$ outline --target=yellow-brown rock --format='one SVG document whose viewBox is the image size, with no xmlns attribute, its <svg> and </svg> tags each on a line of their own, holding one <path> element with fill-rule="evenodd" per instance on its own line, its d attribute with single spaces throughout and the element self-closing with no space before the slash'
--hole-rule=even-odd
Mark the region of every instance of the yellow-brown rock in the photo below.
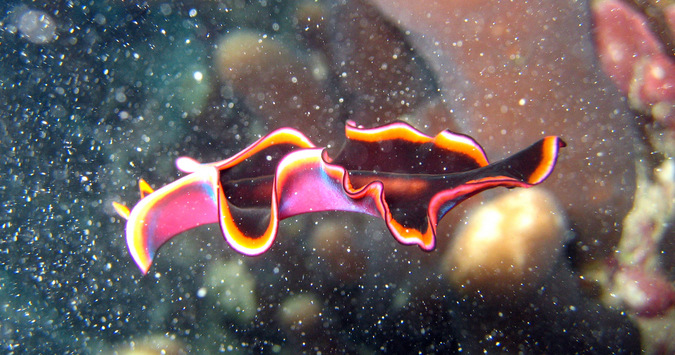
<svg viewBox="0 0 675 355">
<path fill-rule="evenodd" d="M 282 301 L 279 316 L 281 322 L 285 329 L 302 334 L 312 333 L 320 323 L 321 301 L 315 295 L 309 294 L 300 294 L 289 297 Z"/>
<path fill-rule="evenodd" d="M 357 282 L 365 271 L 365 264 L 366 256 L 355 248 L 354 236 L 350 233 L 350 229 L 345 228 L 345 224 L 334 221 L 325 221 L 315 227 L 311 235 L 311 246 L 315 254 L 318 259 L 316 263 L 317 272 L 326 274 L 329 279 L 343 283 L 350 283 Z"/>
<path fill-rule="evenodd" d="M 457 234 L 446 253 L 443 271 L 457 289 L 469 293 L 479 291 L 484 295 L 518 294 L 536 289 L 547 276 L 558 260 L 564 242 L 566 226 L 565 218 L 554 197 L 543 189 L 531 188 L 506 193 L 478 208 L 471 214 L 467 223 Z"/>
</svg>

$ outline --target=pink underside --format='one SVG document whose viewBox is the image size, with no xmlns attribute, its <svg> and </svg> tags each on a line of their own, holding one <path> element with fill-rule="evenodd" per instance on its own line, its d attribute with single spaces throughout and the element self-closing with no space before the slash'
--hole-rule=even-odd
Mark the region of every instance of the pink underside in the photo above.
<svg viewBox="0 0 675 355">
<path fill-rule="evenodd" d="M 148 251 L 153 254 L 162 245 L 174 236 L 193 228 L 212 223 L 218 223 L 219 220 L 215 187 L 211 182 L 209 174 L 195 173 L 187 177 L 184 184 L 180 184 L 167 194 L 157 194 L 158 191 L 148 197 L 163 196 L 154 202 L 153 206 L 144 218 L 145 224 L 144 232 L 148 237 Z"/>
<path fill-rule="evenodd" d="M 279 220 L 284 219 L 295 215 L 312 212 L 329 211 L 343 211 L 363 213 L 375 216 L 380 216 L 375 199 L 366 197 L 364 193 L 358 193 L 358 191 L 348 191 L 343 187 L 346 171 L 340 167 L 324 163 L 319 149 L 315 151 L 291 153 L 284 160 L 298 160 L 288 165 L 289 168 L 276 175 L 284 177 L 278 180 L 277 191 L 279 195 Z"/>
</svg>

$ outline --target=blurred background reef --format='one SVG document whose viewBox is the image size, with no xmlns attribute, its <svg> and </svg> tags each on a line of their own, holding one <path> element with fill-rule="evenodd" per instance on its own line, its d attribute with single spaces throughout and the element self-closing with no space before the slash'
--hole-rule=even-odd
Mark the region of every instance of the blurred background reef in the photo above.
<svg viewBox="0 0 675 355">
<path fill-rule="evenodd" d="M 512 352 L 535 353 L 675 353 L 675 233 L 673 211 L 675 194 L 675 4 L 672 0 L 502 1 L 301 0 L 45 1 L 8 1 L 0 4 L 0 194 L 2 203 L 0 250 L 0 353 L 287 353 L 398 353 Z M 339 150 L 348 118 L 368 127 L 403 119 L 431 136 L 446 128 L 475 137 L 492 161 L 502 159 L 546 135 L 559 135 L 568 143 L 552 176 L 537 189 L 489 191 L 455 208 L 440 223 L 436 250 L 430 253 L 396 243 L 379 219 L 344 213 L 317 213 L 283 220 L 276 244 L 262 257 L 245 257 L 232 252 L 214 225 L 183 234 L 161 249 L 148 275 L 143 277 L 129 257 L 123 236 L 124 224 L 111 207 L 112 200 L 131 204 L 138 199 L 138 178 L 145 178 L 155 189 L 180 177 L 173 160 L 184 154 L 203 162 L 225 159 L 277 127 L 296 127 L 320 145 Z"/>
</svg>

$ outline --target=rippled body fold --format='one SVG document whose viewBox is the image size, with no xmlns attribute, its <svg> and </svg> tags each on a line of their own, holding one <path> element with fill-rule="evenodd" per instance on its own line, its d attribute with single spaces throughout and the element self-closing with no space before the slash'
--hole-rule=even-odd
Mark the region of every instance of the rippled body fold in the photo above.
<svg viewBox="0 0 675 355">
<path fill-rule="evenodd" d="M 470 137 L 445 130 L 432 138 L 401 122 L 369 129 L 348 122 L 346 128 L 347 142 L 340 152 L 332 158 L 325 149 L 315 147 L 311 141 L 296 129 L 284 128 L 272 132 L 233 157 L 218 162 L 202 164 L 188 158 L 181 158 L 176 162 L 179 169 L 190 174 L 155 191 L 142 181 L 140 185 L 142 198 L 131 210 L 119 204 L 114 204 L 118 213 L 127 219 L 126 238 L 132 257 L 143 272 L 147 273 L 157 250 L 175 235 L 204 224 L 219 223 L 225 239 L 238 252 L 248 255 L 258 255 L 270 248 L 277 236 L 279 220 L 300 214 L 323 211 L 344 211 L 362 213 L 381 218 L 397 241 L 403 244 L 414 244 L 427 251 L 434 250 L 437 222 L 457 204 L 478 192 L 495 187 L 528 187 L 541 183 L 552 173 L 559 151 L 565 144 L 559 137 L 546 137 L 512 156 L 490 165 L 482 148 Z"/>
</svg>

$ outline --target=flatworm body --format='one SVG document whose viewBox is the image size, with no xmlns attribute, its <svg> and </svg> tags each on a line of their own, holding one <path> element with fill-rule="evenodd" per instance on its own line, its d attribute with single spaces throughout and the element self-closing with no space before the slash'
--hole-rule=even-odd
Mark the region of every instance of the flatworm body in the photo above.
<svg viewBox="0 0 675 355">
<path fill-rule="evenodd" d="M 333 157 L 324 149 L 315 147 L 311 141 L 296 129 L 284 128 L 272 132 L 233 157 L 217 162 L 201 164 L 189 158 L 179 158 L 176 163 L 179 169 L 190 174 L 154 192 L 145 181 L 140 180 L 141 199 L 131 210 L 120 204 L 114 203 L 115 210 L 127 220 L 126 237 L 131 255 L 144 274 L 148 272 L 156 251 L 171 238 L 187 230 L 206 224 L 219 223 L 224 237 L 235 250 L 245 255 L 258 255 L 270 248 L 277 234 L 279 221 L 299 214 L 322 211 L 346 211 L 362 213 L 381 218 L 397 241 L 403 244 L 415 244 L 427 251 L 434 249 L 437 222 L 458 203 L 481 191 L 495 187 L 529 187 L 540 183 L 550 175 L 556 162 L 559 149 L 566 144 L 558 137 L 547 137 L 514 155 L 491 165 L 482 149 L 471 137 L 446 131 L 430 138 L 402 121 L 371 129 L 356 126 L 352 121 L 346 124 L 346 142 L 340 153 Z"/>
</svg>

